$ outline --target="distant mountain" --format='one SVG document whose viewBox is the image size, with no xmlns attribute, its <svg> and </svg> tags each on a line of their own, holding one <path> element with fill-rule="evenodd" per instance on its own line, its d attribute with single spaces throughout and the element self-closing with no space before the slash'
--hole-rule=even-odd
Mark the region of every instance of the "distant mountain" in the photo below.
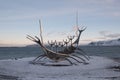
<svg viewBox="0 0 120 80">
<path fill-rule="evenodd" d="M 92 46 L 120 46 L 120 38 L 118 39 L 110 40 L 106 41 L 102 41 L 92 42 L 87 45 Z"/>
</svg>

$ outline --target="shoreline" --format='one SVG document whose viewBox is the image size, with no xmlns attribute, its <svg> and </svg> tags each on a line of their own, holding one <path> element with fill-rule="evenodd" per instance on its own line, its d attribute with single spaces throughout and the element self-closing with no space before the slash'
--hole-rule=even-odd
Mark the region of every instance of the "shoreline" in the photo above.
<svg viewBox="0 0 120 80">
<path fill-rule="evenodd" d="M 8 75 L 0 74 L 0 80 L 2 79 L 3 80 L 18 80 L 19 77 Z"/>
</svg>

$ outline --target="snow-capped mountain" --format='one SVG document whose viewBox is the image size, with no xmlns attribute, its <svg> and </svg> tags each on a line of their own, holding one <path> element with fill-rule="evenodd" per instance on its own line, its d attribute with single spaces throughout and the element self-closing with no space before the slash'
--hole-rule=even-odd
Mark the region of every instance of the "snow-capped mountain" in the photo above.
<svg viewBox="0 0 120 80">
<path fill-rule="evenodd" d="M 92 42 L 87 45 L 94 46 L 120 46 L 120 38 L 118 39 L 110 40 L 106 41 L 102 41 Z"/>
</svg>

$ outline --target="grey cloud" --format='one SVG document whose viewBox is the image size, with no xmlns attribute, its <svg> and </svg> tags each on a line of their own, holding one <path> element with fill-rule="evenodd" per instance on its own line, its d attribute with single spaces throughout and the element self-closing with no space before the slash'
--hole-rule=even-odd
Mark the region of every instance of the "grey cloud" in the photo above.
<svg viewBox="0 0 120 80">
<path fill-rule="evenodd" d="M 109 34 L 111 32 L 107 31 L 100 31 L 100 33 L 99 31 L 100 35 L 105 36 Z"/>
<path fill-rule="evenodd" d="M 113 34 L 108 34 L 107 37 L 114 38 L 116 38 L 120 37 L 120 33 L 111 33 Z"/>
<path fill-rule="evenodd" d="M 59 35 L 66 35 L 66 33 L 64 32 L 58 32 Z"/>
<path fill-rule="evenodd" d="M 109 31 L 101 31 L 99 32 L 103 37 L 108 38 L 119 38 L 120 37 L 120 33 L 113 33 Z"/>
<path fill-rule="evenodd" d="M 45 35 L 48 36 L 57 36 L 60 35 L 58 36 L 62 35 L 60 36 L 66 35 L 68 34 L 64 32 L 60 32 L 52 31 L 50 32 L 49 32 Z"/>
</svg>

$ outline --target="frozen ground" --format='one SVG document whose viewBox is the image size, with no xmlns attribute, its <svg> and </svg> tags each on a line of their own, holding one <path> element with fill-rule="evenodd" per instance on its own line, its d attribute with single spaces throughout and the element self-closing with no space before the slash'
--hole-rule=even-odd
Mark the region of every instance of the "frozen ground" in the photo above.
<svg viewBox="0 0 120 80">
<path fill-rule="evenodd" d="M 111 67 L 120 65 L 120 63 L 119 62 L 115 62 L 114 60 L 102 57 L 91 56 L 91 58 L 88 65 L 81 64 L 69 66 L 43 66 L 39 64 L 34 65 L 29 63 L 29 61 L 33 60 L 35 58 L 26 58 L 15 60 L 0 60 L 0 80 L 120 80 L 120 70 L 109 68 Z"/>
</svg>

